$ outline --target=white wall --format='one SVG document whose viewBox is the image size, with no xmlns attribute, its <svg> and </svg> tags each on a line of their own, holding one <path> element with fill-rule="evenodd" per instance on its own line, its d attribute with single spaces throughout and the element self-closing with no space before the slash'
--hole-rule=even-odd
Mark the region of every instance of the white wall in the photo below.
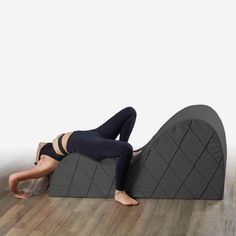
<svg viewBox="0 0 236 236">
<path fill-rule="evenodd" d="M 38 141 L 50 141 L 60 133 L 74 130 L 95 128 L 125 106 L 133 106 L 138 114 L 135 126 L 129 141 L 135 149 L 145 144 L 168 118 L 182 108 L 192 104 L 207 104 L 216 110 L 224 123 L 229 147 L 235 146 L 236 114 L 235 116 L 236 38 L 235 24 L 236 20 L 236 5 L 234 1 L 109 1 L 45 1 L 0 1 L 0 93 L 1 113 L 0 159 L 5 161 L 27 153 L 28 157 L 33 161 Z"/>
</svg>

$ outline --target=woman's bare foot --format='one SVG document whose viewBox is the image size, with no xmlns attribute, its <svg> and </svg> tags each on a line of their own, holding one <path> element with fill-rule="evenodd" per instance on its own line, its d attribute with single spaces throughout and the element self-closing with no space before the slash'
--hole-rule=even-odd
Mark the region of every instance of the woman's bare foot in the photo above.
<svg viewBox="0 0 236 236">
<path fill-rule="evenodd" d="M 135 157 L 143 151 L 141 150 L 137 151 L 134 151 L 133 153 L 133 157 Z"/>
<path fill-rule="evenodd" d="M 124 191 L 122 191 L 116 190 L 115 193 L 115 200 L 119 202 L 124 205 L 135 205 L 139 204 L 136 200 L 127 195 L 128 194 Z"/>
</svg>

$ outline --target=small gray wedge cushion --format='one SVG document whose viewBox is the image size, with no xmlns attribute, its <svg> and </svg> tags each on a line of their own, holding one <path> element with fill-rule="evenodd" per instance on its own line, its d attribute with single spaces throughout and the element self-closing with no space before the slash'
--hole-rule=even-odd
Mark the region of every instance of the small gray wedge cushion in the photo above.
<svg viewBox="0 0 236 236">
<path fill-rule="evenodd" d="M 128 194 L 136 198 L 153 198 L 176 199 L 223 199 L 224 193 L 224 188 L 226 164 L 226 139 L 223 125 L 218 115 L 211 107 L 204 105 L 193 105 L 183 109 L 170 118 L 151 139 L 148 143 L 141 148 L 142 152 L 131 160 L 127 175 L 125 189 Z M 99 162 L 94 160 L 89 157 L 76 153 L 71 153 L 61 161 L 58 167 L 53 173 L 49 187 L 49 196 L 54 197 L 114 197 L 115 187 L 115 173 L 116 159 L 112 158 L 104 159 Z"/>
</svg>

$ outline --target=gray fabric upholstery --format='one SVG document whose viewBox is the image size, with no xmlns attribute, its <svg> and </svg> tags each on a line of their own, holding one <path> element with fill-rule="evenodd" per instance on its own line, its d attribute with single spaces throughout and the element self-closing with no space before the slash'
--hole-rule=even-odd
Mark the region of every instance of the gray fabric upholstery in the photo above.
<svg viewBox="0 0 236 236">
<path fill-rule="evenodd" d="M 223 125 L 218 115 L 211 107 L 204 105 L 193 105 L 183 109 L 170 118 L 151 139 L 148 143 L 141 147 L 142 153 L 132 159 L 128 171 L 125 189 L 128 194 L 135 198 L 159 198 L 182 199 L 223 199 L 225 178 L 227 149 L 225 133 Z M 58 167 L 54 172 L 52 176 L 48 192 L 49 196 L 68 197 L 114 197 L 115 187 L 115 171 L 116 159 L 104 159 L 100 162 L 95 161 L 89 157 L 75 153 L 71 153 L 61 161 Z"/>
</svg>

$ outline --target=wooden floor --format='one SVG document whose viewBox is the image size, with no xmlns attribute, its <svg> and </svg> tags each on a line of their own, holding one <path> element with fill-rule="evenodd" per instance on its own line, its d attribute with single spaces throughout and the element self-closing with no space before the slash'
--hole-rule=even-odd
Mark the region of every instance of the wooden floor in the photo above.
<svg viewBox="0 0 236 236">
<path fill-rule="evenodd" d="M 124 206 L 112 199 L 94 198 L 64 198 L 48 197 L 47 193 L 40 196 L 34 196 L 28 199 L 17 199 L 10 194 L 8 188 L 8 177 L 10 173 L 22 170 L 32 166 L 28 161 L 24 163 L 14 162 L 10 163 L 0 170 L 0 182 L 1 186 L 0 195 L 0 235 L 44 235 L 42 236 L 51 235 L 106 235 L 110 236 L 119 235 L 159 235 L 164 236 L 168 235 L 191 236 L 197 235 L 206 236 L 227 236 L 236 235 L 236 187 L 235 183 L 236 177 L 235 173 L 236 167 L 236 152 L 231 152 L 228 157 L 224 200 L 179 200 L 157 199 L 139 199 L 140 205 L 131 207 Z M 19 184 L 20 188 L 27 186 L 30 183 L 26 181 Z"/>
</svg>

